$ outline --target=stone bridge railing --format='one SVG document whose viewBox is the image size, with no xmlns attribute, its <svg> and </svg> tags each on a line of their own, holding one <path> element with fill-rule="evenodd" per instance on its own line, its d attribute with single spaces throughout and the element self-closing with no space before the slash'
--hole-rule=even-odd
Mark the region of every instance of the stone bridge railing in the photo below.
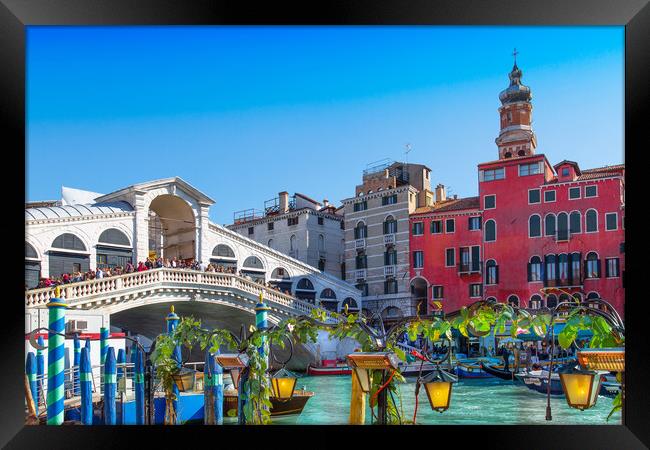
<svg viewBox="0 0 650 450">
<path fill-rule="evenodd" d="M 60 298 L 65 300 L 70 305 L 81 303 L 90 298 L 96 298 L 104 295 L 113 296 L 134 291 L 141 287 L 146 288 L 169 285 L 177 286 L 182 285 L 194 286 L 198 285 L 205 289 L 211 286 L 242 291 L 251 294 L 255 299 L 263 292 L 264 300 L 271 306 L 281 306 L 285 310 L 293 311 L 294 315 L 309 314 L 316 306 L 291 296 L 261 285 L 245 278 L 232 274 L 176 269 L 160 268 L 151 270 L 68 284 L 61 286 Z M 49 300 L 55 296 L 55 288 L 32 289 L 25 292 L 25 307 L 30 308 L 45 307 Z"/>
</svg>

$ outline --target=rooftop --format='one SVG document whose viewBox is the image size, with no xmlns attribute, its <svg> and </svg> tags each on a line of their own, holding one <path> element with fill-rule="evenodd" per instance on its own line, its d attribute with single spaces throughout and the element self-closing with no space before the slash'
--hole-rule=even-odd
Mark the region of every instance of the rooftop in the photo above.
<svg viewBox="0 0 650 450">
<path fill-rule="evenodd" d="M 126 202 L 121 201 L 117 202 L 112 202 L 89 204 L 83 204 L 43 207 L 29 208 L 25 209 L 25 220 L 37 220 L 57 218 L 73 217 L 99 215 L 133 211 L 133 208 Z"/>
<path fill-rule="evenodd" d="M 475 197 L 470 197 L 455 199 L 450 199 L 440 202 L 438 202 L 434 205 L 417 208 L 413 214 L 437 213 L 466 210 L 478 210 L 480 206 L 479 196 Z"/>
</svg>

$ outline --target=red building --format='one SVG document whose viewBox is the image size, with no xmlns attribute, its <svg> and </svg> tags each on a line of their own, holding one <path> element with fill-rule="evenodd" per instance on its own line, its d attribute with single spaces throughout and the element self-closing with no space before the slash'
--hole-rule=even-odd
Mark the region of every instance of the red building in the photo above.
<svg viewBox="0 0 650 450">
<path fill-rule="evenodd" d="M 537 141 L 531 126 L 532 109 L 530 88 L 521 84 L 521 70 L 515 65 L 509 76 L 511 85 L 500 94 L 500 133 L 496 140 L 499 160 L 478 164 L 479 178 L 479 197 L 446 199 L 443 186 L 436 187 L 436 201 L 433 206 L 417 209 L 410 217 L 411 277 L 414 290 L 426 283 L 430 309 L 436 309 L 433 301 L 439 301 L 447 313 L 482 298 L 491 298 L 529 308 L 554 305 L 572 295 L 581 298 L 599 297 L 611 302 L 622 315 L 624 302 L 624 164 L 581 170 L 576 162 L 564 160 L 553 167 L 543 154 L 536 154 Z"/>
</svg>

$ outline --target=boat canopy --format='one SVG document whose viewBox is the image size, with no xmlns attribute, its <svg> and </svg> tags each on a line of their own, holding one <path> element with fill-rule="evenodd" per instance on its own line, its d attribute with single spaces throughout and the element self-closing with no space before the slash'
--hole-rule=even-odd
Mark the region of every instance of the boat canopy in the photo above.
<svg viewBox="0 0 650 450">
<path fill-rule="evenodd" d="M 542 340 L 543 338 L 531 331 L 530 333 L 525 333 L 517 335 L 517 338 L 526 341 L 533 341 Z M 577 339 L 584 339 L 591 338 L 594 334 L 589 330 L 579 330 L 578 332 Z M 558 334 L 562 331 L 566 324 L 564 323 L 555 323 L 554 326 L 553 333 L 556 338 Z M 548 336 L 548 330 L 547 333 Z"/>
</svg>

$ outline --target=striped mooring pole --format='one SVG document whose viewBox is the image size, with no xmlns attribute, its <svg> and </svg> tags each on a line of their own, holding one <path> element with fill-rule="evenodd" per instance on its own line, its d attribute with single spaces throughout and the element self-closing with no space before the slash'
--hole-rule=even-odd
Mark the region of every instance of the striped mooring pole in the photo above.
<svg viewBox="0 0 650 450">
<path fill-rule="evenodd" d="M 215 353 L 210 356 L 214 364 L 214 382 L 213 386 L 214 398 L 214 410 L 215 420 L 217 425 L 223 425 L 223 407 L 224 397 L 223 370 L 222 366 L 216 363 L 215 355 L 220 353 L 219 348 Z"/>
<path fill-rule="evenodd" d="M 104 425 L 116 425 L 116 389 L 117 391 L 116 380 L 117 376 L 116 371 L 116 361 L 114 349 L 113 347 L 108 347 L 106 354 L 106 359 L 104 365 Z"/>
<path fill-rule="evenodd" d="M 64 350 L 65 339 L 64 335 L 65 327 L 65 310 L 68 306 L 59 298 L 60 292 L 58 285 L 55 289 L 55 297 L 51 298 L 47 305 L 49 312 L 48 349 L 48 364 L 47 377 L 48 381 L 47 394 L 47 425 L 61 425 L 64 420 L 64 369 L 65 365 Z"/>
<path fill-rule="evenodd" d="M 100 365 L 104 366 L 108 347 L 109 329 L 105 327 L 100 327 Z M 104 386 L 103 388 L 103 384 L 100 389 L 100 392 L 103 392 Z"/>
<path fill-rule="evenodd" d="M 79 337 L 75 332 L 73 344 L 73 352 L 74 350 L 73 359 L 73 395 L 80 395 L 80 367 L 81 347 Z"/>
<path fill-rule="evenodd" d="M 144 356 L 141 350 L 136 346 L 134 359 L 135 369 L 135 375 L 134 379 L 135 383 L 135 407 L 136 425 L 145 425 L 145 401 L 144 378 Z"/>
<path fill-rule="evenodd" d="M 89 341 L 88 339 L 85 347 L 81 349 L 80 358 L 80 364 L 79 368 L 80 374 L 81 415 L 81 421 L 83 425 L 93 425 L 93 411 L 92 386 L 93 382 L 92 377 L 92 369 L 90 359 L 90 354 Z"/>
<path fill-rule="evenodd" d="M 256 328 L 259 330 L 268 330 L 268 312 L 270 308 L 264 304 L 263 292 L 259 296 L 259 301 L 256 305 L 255 309 L 256 317 Z M 265 345 L 266 341 L 266 336 L 262 336 L 262 344 L 258 350 L 261 356 L 265 357 L 267 364 L 268 369 L 268 356 L 266 353 Z"/>
<path fill-rule="evenodd" d="M 40 349 L 44 347 L 44 340 L 42 336 L 39 336 L 37 341 L 39 348 L 36 352 L 37 378 L 37 395 L 34 400 L 37 408 L 40 401 L 42 395 L 43 397 L 44 383 L 45 383 L 44 376 L 45 370 L 44 363 L 45 365 L 43 350 Z"/>
<path fill-rule="evenodd" d="M 37 379 L 36 381 L 37 373 L 37 367 L 35 354 L 32 352 L 28 352 L 26 362 L 26 372 L 28 379 L 31 393 L 35 408 L 38 410 L 37 396 Z"/>
<path fill-rule="evenodd" d="M 180 320 L 179 316 L 174 312 L 174 307 L 172 304 L 170 308 L 170 313 L 166 316 L 167 328 L 167 332 L 170 336 L 174 332 Z M 173 407 L 177 417 L 176 424 L 178 421 L 179 414 L 178 411 L 178 401 L 180 393 L 178 386 L 174 382 L 173 391 L 175 398 L 173 402 Z M 180 346 L 177 345 L 174 350 L 173 357 L 177 362 L 179 368 L 181 364 L 181 351 Z"/>
<path fill-rule="evenodd" d="M 125 363 L 126 365 L 126 353 L 124 349 L 119 349 L 117 355 L 117 364 L 122 366 L 117 368 L 117 377 L 118 379 L 124 377 L 126 372 L 124 366 Z"/>
</svg>

